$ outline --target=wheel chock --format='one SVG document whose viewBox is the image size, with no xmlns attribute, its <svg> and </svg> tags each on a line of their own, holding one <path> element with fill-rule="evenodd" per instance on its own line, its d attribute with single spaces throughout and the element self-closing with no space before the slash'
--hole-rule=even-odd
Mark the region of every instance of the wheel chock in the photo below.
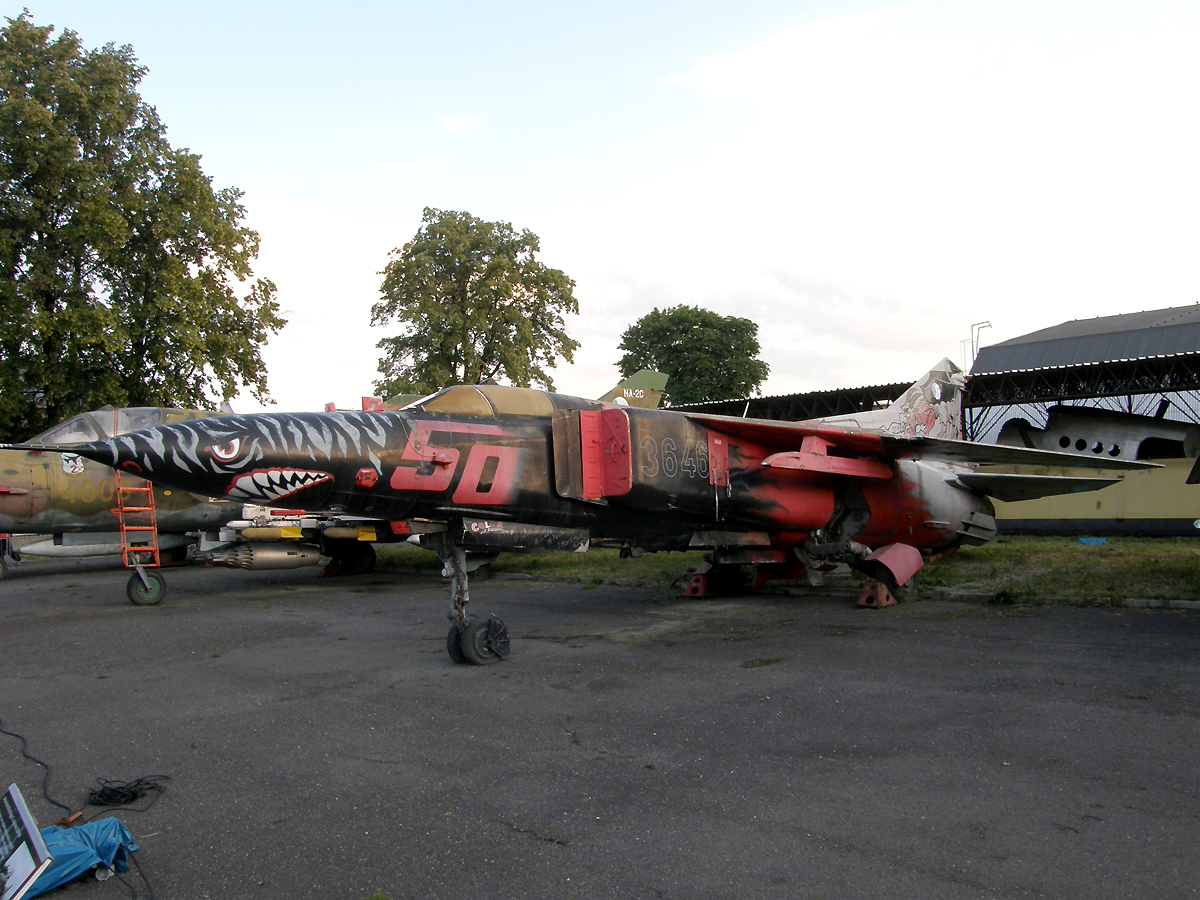
<svg viewBox="0 0 1200 900">
<path fill-rule="evenodd" d="M 709 587 L 707 573 L 713 568 L 710 563 L 704 562 L 696 571 L 692 576 L 688 584 L 683 593 L 683 596 L 703 599 L 709 597 Z"/>
<path fill-rule="evenodd" d="M 870 581 L 864 587 L 857 602 L 857 607 L 878 609 L 895 605 L 896 601 L 885 585 L 878 581 Z"/>
</svg>

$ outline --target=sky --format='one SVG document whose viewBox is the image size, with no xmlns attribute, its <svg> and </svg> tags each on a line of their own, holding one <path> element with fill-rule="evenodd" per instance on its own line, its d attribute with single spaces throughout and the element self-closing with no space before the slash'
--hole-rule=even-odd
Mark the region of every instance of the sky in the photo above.
<svg viewBox="0 0 1200 900">
<path fill-rule="evenodd" d="M 609 0 L 602 4 L 547 2 L 156 2 L 24 0 L 0 5 L 6 18 L 28 9 L 34 23 L 73 29 L 87 47 L 129 44 L 147 70 L 140 92 L 158 111 L 173 145 L 197 152 L 215 187 L 243 190 L 248 223 L 262 238 L 254 275 L 272 279 L 289 324 L 263 350 L 274 409 L 356 408 L 378 377 L 378 340 L 392 332 L 369 324 L 389 253 L 416 235 L 424 207 L 464 211 L 538 234 L 542 261 L 575 279 L 580 312 L 566 323 L 581 349 L 552 371 L 557 391 L 597 397 L 617 383 L 620 334 L 648 311 L 686 303 L 754 320 L 770 372 L 763 395 L 915 380 L 944 356 L 968 366 L 973 332 L 984 346 L 1069 320 L 1200 303 L 1200 3 L 1085 0 L 903 3 L 759 0 Z M 265 408 L 247 395 L 232 401 L 239 413 Z"/>
</svg>

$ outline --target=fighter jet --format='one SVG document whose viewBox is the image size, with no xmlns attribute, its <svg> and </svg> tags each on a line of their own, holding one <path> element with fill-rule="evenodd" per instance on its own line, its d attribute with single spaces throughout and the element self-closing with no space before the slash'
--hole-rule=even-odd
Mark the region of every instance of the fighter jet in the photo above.
<svg viewBox="0 0 1200 900">
<path fill-rule="evenodd" d="M 929 555 L 990 540 L 996 533 L 991 496 L 1006 499 L 1101 488 L 1115 480 L 982 473 L 977 463 L 1080 466 L 1081 458 L 1056 452 L 970 443 L 955 438 L 962 381 L 958 368 L 946 360 L 895 403 L 861 423 L 781 422 L 627 406 L 500 385 L 452 386 L 398 411 L 234 415 L 170 424 L 67 448 L 71 452 L 175 488 L 241 503 L 290 506 L 388 521 L 394 534 L 415 534 L 437 551 L 452 576 L 448 653 L 455 662 L 490 663 L 509 655 L 508 630 L 496 616 L 485 619 L 468 614 L 467 550 L 608 545 L 630 552 L 708 549 L 714 573 L 753 565 L 763 574 L 793 575 L 845 559 L 871 576 L 885 594 L 907 582 Z M 1141 468 L 1144 462 L 1104 459 L 1105 469 Z"/>
<path fill-rule="evenodd" d="M 114 471 L 69 451 L 69 445 L 162 424 L 194 420 L 217 413 L 169 408 L 109 408 L 78 414 L 27 441 L 23 450 L 0 450 L 0 533 L 0 573 L 7 568 L 9 559 L 18 560 L 21 552 L 42 556 L 79 557 L 118 554 L 121 547 L 117 518 L 111 513 L 116 503 L 117 485 Z M 165 559 L 181 562 L 195 537 L 189 533 L 217 526 L 237 515 L 241 508 L 230 503 L 210 504 L 207 498 L 168 487 L 155 489 L 159 549 Z M 19 550 L 12 544 L 9 534 L 48 536 Z M 130 579 L 131 599 L 138 603 L 157 602 L 142 584 L 138 590 Z M 144 480 L 129 475 L 122 483 L 127 487 L 143 488 Z M 157 584 L 149 589 L 157 595 Z"/>
</svg>

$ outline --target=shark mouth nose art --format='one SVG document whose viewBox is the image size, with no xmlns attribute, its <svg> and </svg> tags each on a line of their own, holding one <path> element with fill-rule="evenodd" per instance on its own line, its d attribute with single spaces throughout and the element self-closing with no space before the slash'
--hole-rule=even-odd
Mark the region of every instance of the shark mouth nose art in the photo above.
<svg viewBox="0 0 1200 900">
<path fill-rule="evenodd" d="M 283 468 L 256 469 L 240 476 L 235 480 L 226 493 L 226 499 L 257 502 L 273 502 L 293 495 L 317 484 L 333 480 L 332 475 L 324 472 Z"/>
</svg>

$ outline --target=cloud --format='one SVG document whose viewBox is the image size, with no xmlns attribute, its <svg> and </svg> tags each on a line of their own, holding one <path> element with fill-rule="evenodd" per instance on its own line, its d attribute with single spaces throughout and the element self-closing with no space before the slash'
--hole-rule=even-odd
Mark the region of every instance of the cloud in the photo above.
<svg viewBox="0 0 1200 900">
<path fill-rule="evenodd" d="M 392 162 L 385 164 L 373 166 L 376 180 L 391 182 L 395 182 L 405 178 L 413 177 L 420 173 L 420 169 L 416 165 L 405 162 Z"/>
<path fill-rule="evenodd" d="M 756 319 L 772 374 L 766 392 L 914 379 L 942 355 L 957 359 L 972 322 L 991 320 L 988 344 L 1071 319 L 1197 302 L 1200 285 L 1192 261 L 1200 233 L 1200 120 L 1186 114 L 1200 99 L 1200 21 L 1187 7 L 1163 6 L 1150 16 L 1053 28 L 1018 24 L 989 29 L 905 11 L 842 16 L 791 29 L 741 49 L 703 58 L 669 82 L 671 90 L 705 98 L 691 141 L 669 164 L 586 204 L 588 221 L 574 221 L 577 239 L 620 248 L 615 262 L 575 274 L 582 290 L 607 278 L 627 282 L 627 298 L 606 307 L 614 334 L 662 298 L 647 272 L 677 300 Z"/>
<path fill-rule="evenodd" d="M 474 127 L 478 120 L 475 116 L 467 114 L 461 114 L 448 117 L 442 119 L 441 123 L 443 127 L 452 132 L 461 135 L 465 135 Z"/>
</svg>

